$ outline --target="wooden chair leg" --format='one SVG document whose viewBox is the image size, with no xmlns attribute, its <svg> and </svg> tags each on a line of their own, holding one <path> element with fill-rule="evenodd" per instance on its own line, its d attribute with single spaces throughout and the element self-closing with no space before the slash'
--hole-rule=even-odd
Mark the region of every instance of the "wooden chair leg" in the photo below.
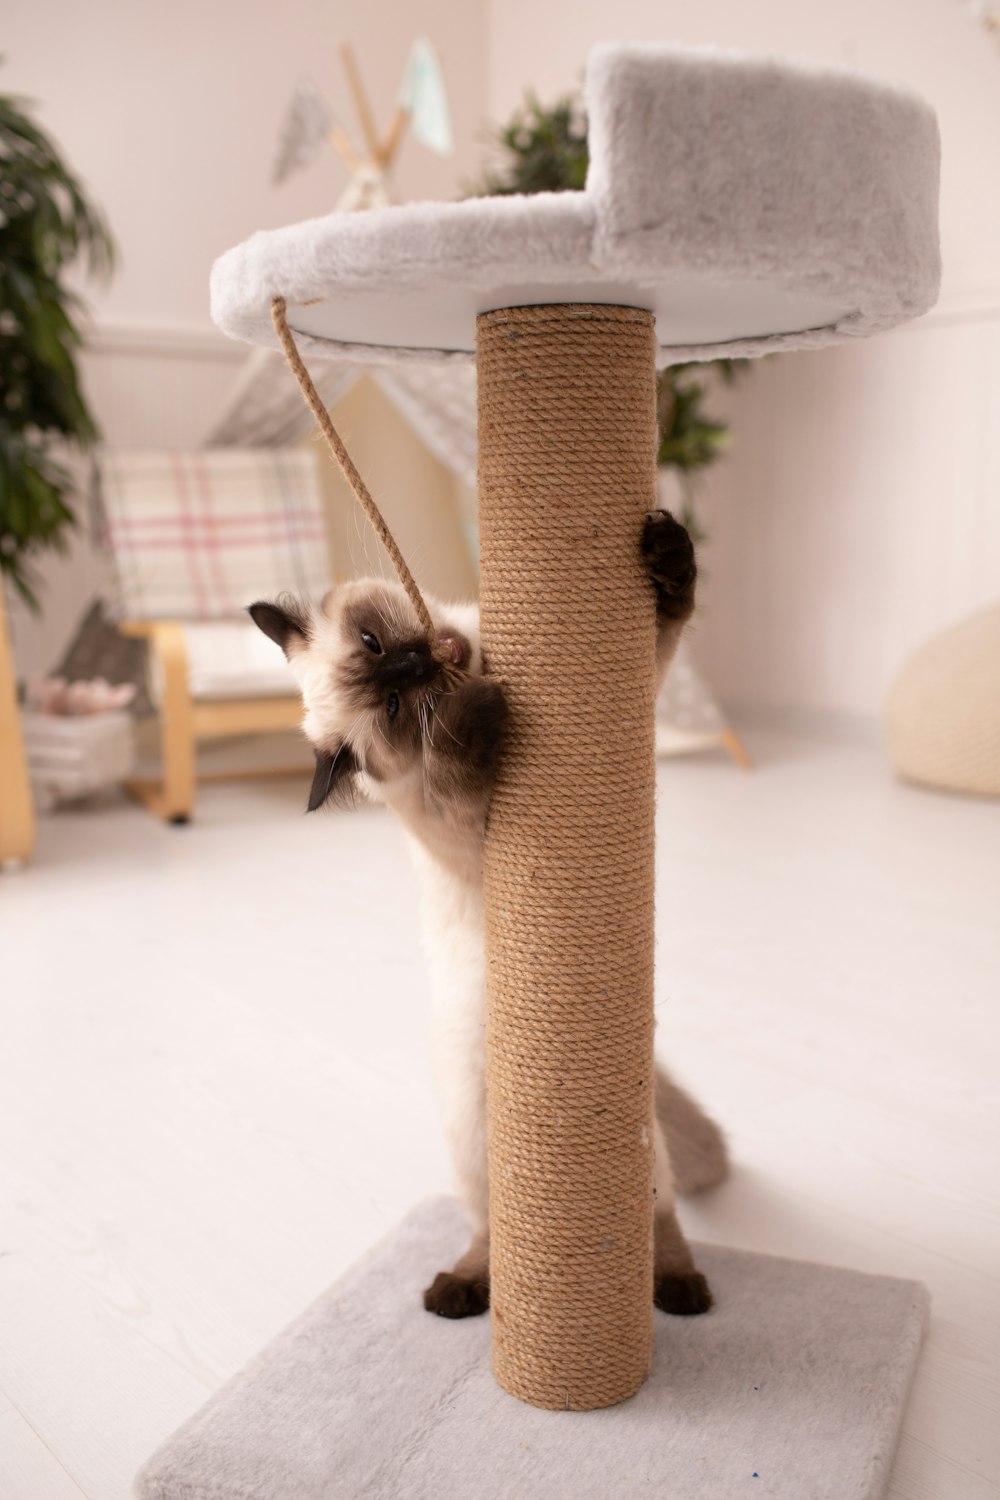
<svg viewBox="0 0 1000 1500">
<path fill-rule="evenodd" d="M 158 816 L 173 824 L 184 824 L 190 821 L 194 809 L 196 751 L 194 729 L 194 708 L 189 689 L 187 659 L 182 625 L 174 622 L 128 622 L 121 627 L 124 633 L 143 636 L 148 640 L 161 686 L 159 713 L 161 759 L 161 779 L 159 783 L 136 780 L 128 782 L 129 792 Z"/>
<path fill-rule="evenodd" d="M 721 733 L 720 738 L 730 757 L 744 770 L 753 770 L 753 760 L 738 734 L 732 728 L 726 728 Z"/>
<path fill-rule="evenodd" d="M 15 867 L 28 860 L 33 852 L 35 831 L 33 803 L 24 750 L 16 696 L 15 677 L 8 639 L 2 587 L 0 587 L 0 867 Z"/>
<path fill-rule="evenodd" d="M 158 653 L 163 673 L 163 700 L 161 706 L 161 749 L 163 773 L 163 814 L 170 823 L 188 822 L 194 810 L 196 757 L 192 700 L 189 690 L 186 652 L 182 626 L 170 623 L 159 626 L 153 637 L 154 648 Z"/>
</svg>

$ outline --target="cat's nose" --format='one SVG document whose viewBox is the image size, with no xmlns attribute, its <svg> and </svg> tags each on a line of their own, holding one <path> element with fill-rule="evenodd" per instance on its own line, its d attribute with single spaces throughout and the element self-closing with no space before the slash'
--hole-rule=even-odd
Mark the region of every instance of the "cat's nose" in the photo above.
<svg viewBox="0 0 1000 1500">
<path fill-rule="evenodd" d="M 439 670 L 438 665 L 428 647 L 401 649 L 391 654 L 390 659 L 384 663 L 382 676 L 396 686 L 415 686 L 432 679 Z"/>
<path fill-rule="evenodd" d="M 430 652 L 425 649 L 411 649 L 405 652 L 405 669 L 414 681 L 422 681 L 434 671 L 435 664 Z"/>
</svg>

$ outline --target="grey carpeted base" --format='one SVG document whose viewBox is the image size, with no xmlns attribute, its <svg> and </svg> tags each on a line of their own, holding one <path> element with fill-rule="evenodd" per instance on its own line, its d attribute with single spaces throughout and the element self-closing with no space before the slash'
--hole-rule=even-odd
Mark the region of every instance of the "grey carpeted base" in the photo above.
<svg viewBox="0 0 1000 1500">
<path fill-rule="evenodd" d="M 928 1294 L 916 1283 L 703 1245 L 696 1252 L 718 1303 L 709 1315 L 681 1320 L 656 1312 L 656 1351 L 652 1377 L 635 1397 L 617 1407 L 590 1413 L 556 1413 L 529 1408 L 498 1388 L 490 1371 L 488 1317 L 448 1323 L 422 1311 L 420 1288 L 464 1248 L 464 1227 L 457 1203 L 440 1198 L 418 1206 L 393 1233 L 275 1340 L 158 1451 L 136 1481 L 141 1500 L 536 1500 L 609 1500 L 630 1496 L 715 1500 L 866 1500 L 883 1494 L 927 1313 Z"/>
</svg>

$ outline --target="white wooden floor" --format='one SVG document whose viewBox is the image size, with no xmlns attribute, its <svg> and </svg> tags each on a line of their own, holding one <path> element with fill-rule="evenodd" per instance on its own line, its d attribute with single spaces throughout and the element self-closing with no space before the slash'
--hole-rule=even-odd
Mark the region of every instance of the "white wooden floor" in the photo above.
<svg viewBox="0 0 1000 1500">
<path fill-rule="evenodd" d="M 62 814 L 44 824 L 35 867 L 0 879 L 0 1489 L 3 1500 L 121 1500 L 147 1452 L 420 1196 L 449 1186 L 426 1070 L 424 992 L 409 878 L 394 825 L 378 811 L 303 818 L 300 787 L 263 783 L 206 790 L 197 826 L 167 830 L 128 805 Z M 787 736 L 758 738 L 759 770 L 747 776 L 716 758 L 668 765 L 660 780 L 659 1046 L 730 1129 L 738 1163 L 733 1181 L 684 1214 L 690 1233 L 710 1240 L 924 1279 L 933 1293 L 933 1326 L 907 1416 L 891 1491 L 896 1500 L 985 1500 L 998 1494 L 1000 1291 L 998 1056 L 1000 1052 L 1000 807 L 927 795 L 892 784 L 873 745 Z"/>
</svg>

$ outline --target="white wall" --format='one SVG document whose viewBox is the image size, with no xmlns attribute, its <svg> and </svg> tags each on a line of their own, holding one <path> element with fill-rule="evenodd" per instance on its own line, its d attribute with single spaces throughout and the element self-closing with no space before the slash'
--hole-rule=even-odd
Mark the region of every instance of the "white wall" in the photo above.
<svg viewBox="0 0 1000 1500">
<path fill-rule="evenodd" d="M 86 386 L 107 442 L 135 446 L 197 446 L 218 414 L 248 350 L 216 333 L 208 313 L 208 277 L 213 258 L 254 230 L 329 212 L 346 181 L 346 169 L 332 151 L 278 188 L 269 183 L 281 121 L 298 78 L 312 77 L 356 141 L 360 134 L 337 48 L 346 39 L 355 49 L 378 126 L 389 123 L 411 41 L 418 31 L 430 37 L 442 57 L 458 153 L 444 160 L 408 139 L 399 157 L 395 181 L 402 197 L 452 197 L 477 166 L 485 109 L 484 11 L 478 0 L 425 0 L 418 9 L 387 0 L 349 6 L 324 0 L 170 0 L 86 0 L 16 0 L 5 11 L 0 89 L 35 97 L 40 122 L 53 134 L 109 219 L 120 249 L 120 266 L 109 286 L 81 285 L 93 313 L 92 335 L 82 366 Z M 381 501 L 406 533 L 429 529 L 454 501 L 453 482 L 430 457 L 416 452 L 385 402 L 351 398 L 343 416 L 351 425 L 356 460 L 377 463 Z M 107 574 L 107 565 L 79 534 L 67 558 L 44 559 L 45 613 L 39 620 L 14 604 L 11 611 L 17 669 L 26 676 L 50 669 Z M 470 588 L 469 566 L 448 537 L 439 551 L 424 543 L 426 586 L 444 593 Z M 351 564 L 357 528 L 345 524 L 353 501 L 331 481 L 332 531 Z"/>
<path fill-rule="evenodd" d="M 705 514 L 711 532 L 697 650 L 718 686 L 734 702 L 860 714 L 877 714 L 887 685 L 904 656 L 924 635 L 1000 594 L 1000 194 L 996 190 L 996 157 L 1000 142 L 1000 52 L 957 0 L 842 0 L 834 6 L 786 0 L 612 0 L 488 0 L 488 47 L 491 112 L 505 119 L 530 82 L 546 101 L 578 83 L 588 46 L 605 39 L 706 43 L 852 65 L 917 88 L 938 109 L 943 147 L 941 214 L 944 284 L 940 309 L 914 327 L 864 345 L 772 359 L 754 367 L 735 395 L 718 403 L 733 415 L 734 452 L 704 486 Z"/>
<path fill-rule="evenodd" d="M 96 319 L 103 324 L 208 328 L 208 273 L 214 257 L 253 231 L 330 211 L 346 179 L 346 171 L 332 152 L 278 188 L 269 184 L 279 129 L 295 83 L 303 75 L 313 78 L 355 138 L 360 136 L 336 47 L 347 40 L 355 49 L 378 123 L 388 123 L 413 35 L 423 30 L 438 48 L 447 77 L 459 155 L 441 160 L 410 139 L 400 155 L 398 179 L 407 196 L 453 197 L 458 179 L 473 169 L 484 102 L 483 14 L 480 4 L 453 0 L 426 0 L 412 8 L 395 0 L 370 0 L 350 5 L 330 0 L 113 0 L 15 0 L 5 7 L 1 87 L 36 96 L 44 125 L 60 140 L 110 218 L 122 251 L 122 267 L 108 290 L 90 293 Z"/>
<path fill-rule="evenodd" d="M 854 715 L 876 714 L 897 668 L 916 642 L 1000 595 L 1000 320 L 995 316 L 940 321 L 898 330 L 871 343 L 767 360 L 751 368 L 736 399 L 718 403 L 732 413 L 735 448 L 705 489 L 704 515 L 710 539 L 696 649 L 721 693 L 732 703 Z"/>
</svg>

